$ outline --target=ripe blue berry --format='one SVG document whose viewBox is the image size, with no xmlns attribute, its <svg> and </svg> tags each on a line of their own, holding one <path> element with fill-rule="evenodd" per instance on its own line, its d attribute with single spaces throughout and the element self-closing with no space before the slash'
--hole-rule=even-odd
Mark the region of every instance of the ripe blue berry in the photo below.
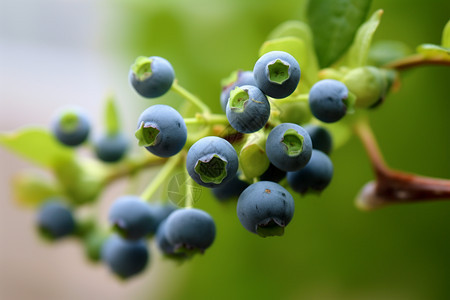
<svg viewBox="0 0 450 300">
<path fill-rule="evenodd" d="M 220 201 L 226 201 L 235 198 L 239 197 L 239 196 L 249 185 L 247 182 L 240 180 L 238 174 L 231 179 L 231 180 L 220 186 L 212 189 L 212 192 L 216 199 Z"/>
<path fill-rule="evenodd" d="M 47 202 L 40 208 L 37 219 L 37 225 L 39 230 L 43 235 L 47 239 L 54 240 L 67 236 L 71 234 L 75 231 L 76 224 L 71 209 L 62 203 L 58 202 L 58 199 L 51 199 Z"/>
<path fill-rule="evenodd" d="M 231 144 L 224 139 L 214 136 L 209 136 L 199 140 L 189 149 L 186 160 L 186 167 L 189 174 L 194 181 L 203 186 L 213 188 L 220 186 L 233 178 L 237 172 L 239 163 L 237 153 Z"/>
<path fill-rule="evenodd" d="M 260 176 L 260 180 L 263 181 L 267 181 L 278 182 L 285 178 L 287 173 L 286 171 L 281 170 L 271 163 L 270 164 L 267 170 Z"/>
<path fill-rule="evenodd" d="M 306 166 L 300 170 L 295 172 L 288 172 L 287 177 L 288 182 L 292 189 L 300 194 L 304 194 L 310 191 L 320 192 L 328 186 L 331 181 L 333 174 L 333 165 L 331 161 L 327 155 L 320 151 L 314 149 L 310 160 Z"/>
<path fill-rule="evenodd" d="M 298 63 L 293 56 L 286 52 L 280 51 L 273 51 L 265 54 L 258 59 L 254 67 L 253 72 L 257 86 L 267 95 L 273 98 L 283 98 L 287 97 L 294 92 L 300 80 L 301 71 Z"/>
<path fill-rule="evenodd" d="M 131 67 L 129 74 L 129 79 L 131 84 L 140 95 L 147 98 L 153 98 L 161 96 L 167 92 L 171 87 L 175 77 L 174 69 L 170 63 L 164 58 L 156 56 L 147 57 L 139 56 Z"/>
<path fill-rule="evenodd" d="M 128 139 L 121 133 L 117 133 L 112 135 L 104 134 L 98 137 L 93 143 L 95 152 L 97 157 L 101 160 L 105 162 L 116 162 L 120 160 L 125 154 L 128 148 Z"/>
<path fill-rule="evenodd" d="M 271 132 L 270 132 L 266 141 L 266 152 L 270 162 L 278 168 L 284 171 L 295 171 L 300 169 L 305 166 L 311 157 L 312 143 L 308 133 L 299 125 L 291 123 L 283 123 L 273 128 Z"/>
<path fill-rule="evenodd" d="M 249 85 L 245 85 L 240 87 L 237 87 L 231 91 L 229 100 L 226 109 L 226 116 L 231 126 L 238 131 L 244 133 L 253 133 L 264 127 L 268 120 L 270 115 L 270 105 L 267 98 L 261 90 L 254 86 Z"/>
<path fill-rule="evenodd" d="M 166 223 L 166 235 L 168 242 L 174 246 L 175 252 L 184 252 L 189 253 L 202 252 L 212 245 L 215 238 L 216 230 L 215 223 L 211 216 L 207 213 L 205 211 L 193 208 L 187 209 L 179 209 L 168 216 Z"/>
<path fill-rule="evenodd" d="M 157 225 L 155 223 L 155 217 L 149 205 L 136 196 L 127 195 L 119 197 L 112 205 L 109 212 L 109 219 L 115 228 L 124 238 L 136 240 L 144 237 L 150 234 L 155 233 Z"/>
<path fill-rule="evenodd" d="M 178 209 L 174 204 L 170 203 L 148 203 L 149 207 L 152 212 L 155 229 L 151 231 L 153 232 L 157 231 L 156 230 L 165 219 L 173 212 Z"/>
<path fill-rule="evenodd" d="M 52 120 L 51 129 L 55 137 L 63 144 L 69 146 L 77 146 L 81 144 L 87 140 L 90 130 L 90 122 L 85 112 L 78 108 L 73 107 L 71 108 L 66 108 L 57 112 Z"/>
<path fill-rule="evenodd" d="M 325 128 L 321 126 L 310 124 L 309 125 L 305 125 L 304 128 L 308 133 L 309 134 L 312 141 L 313 149 L 316 149 L 321 151 L 328 155 L 331 152 L 333 144 L 332 137 L 329 131 Z"/>
<path fill-rule="evenodd" d="M 294 200 L 288 191 L 278 184 L 270 181 L 260 181 L 249 186 L 239 197 L 237 205 L 237 215 L 242 225 L 249 231 L 262 237 L 273 236 L 280 236 L 284 234 L 284 228 L 288 225 L 292 218 L 294 213 Z"/>
<path fill-rule="evenodd" d="M 187 128 L 182 116 L 173 108 L 167 105 L 161 105 L 159 104 L 148 107 L 139 117 L 137 129 L 135 135 L 139 142 L 139 146 L 144 146 L 147 150 L 155 155 L 162 157 L 169 157 L 178 153 L 185 145 L 187 137 Z"/>
<path fill-rule="evenodd" d="M 347 87 L 342 82 L 332 79 L 324 79 L 314 84 L 309 93 L 309 103 L 312 114 L 318 119 L 327 123 L 332 123 L 337 121 L 344 117 L 347 111 L 348 104 L 347 100 L 349 96 Z"/>
<path fill-rule="evenodd" d="M 150 258 L 150 254 L 145 240 L 129 241 L 122 238 L 116 235 L 112 235 L 105 242 L 102 247 L 101 256 L 102 260 L 108 265 L 111 270 L 121 278 L 126 279 L 139 273 L 144 270 Z"/>
<path fill-rule="evenodd" d="M 220 98 L 220 101 L 223 112 L 226 112 L 226 108 L 230 95 L 230 93 L 235 87 L 245 85 L 251 85 L 256 86 L 256 83 L 254 79 L 253 72 L 251 71 L 238 71 L 237 73 L 233 74 L 235 77 L 233 81 L 229 84 L 224 87 L 223 87 Z"/>
<path fill-rule="evenodd" d="M 175 246 L 172 244 L 167 240 L 166 231 L 166 226 L 167 220 L 164 220 L 160 225 L 156 233 L 155 240 L 158 247 L 164 255 L 169 257 L 172 258 L 178 259 L 182 259 L 187 257 L 185 253 L 181 252 L 176 252 L 175 250 Z"/>
</svg>

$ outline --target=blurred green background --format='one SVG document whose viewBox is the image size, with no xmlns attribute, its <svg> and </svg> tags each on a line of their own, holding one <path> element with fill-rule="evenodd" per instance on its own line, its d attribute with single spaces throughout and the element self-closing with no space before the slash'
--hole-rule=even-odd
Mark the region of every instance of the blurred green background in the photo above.
<svg viewBox="0 0 450 300">
<path fill-rule="evenodd" d="M 450 202 L 432 202 L 388 207 L 372 212 L 360 212 L 353 204 L 360 187 L 374 178 L 367 157 L 359 141 L 353 137 L 347 145 L 332 153 L 335 175 L 331 184 L 320 196 L 296 197 L 296 212 L 283 237 L 263 239 L 246 231 L 237 220 L 234 203 L 222 204 L 214 200 L 206 189 L 196 206 L 209 212 L 217 222 L 217 238 L 213 246 L 203 255 L 181 265 L 163 259 L 155 253 L 146 275 L 128 283 L 121 283 L 113 279 L 104 286 L 117 284 L 119 289 L 132 285 L 137 288 L 130 289 L 127 298 L 146 299 L 421 299 L 450 299 Z M 208 103 L 215 112 L 219 112 L 220 80 L 236 69 L 252 69 L 261 46 L 271 29 L 286 20 L 304 18 L 305 1 L 201 0 L 186 1 L 166 0 L 115 0 L 98 4 L 97 9 L 105 29 L 98 39 L 100 50 L 114 56 L 114 65 L 102 83 L 116 93 L 125 112 L 126 128 L 134 129 L 136 116 L 151 103 L 137 96 L 127 84 L 126 75 L 129 66 L 138 55 L 160 55 L 171 61 L 180 83 Z M 371 122 L 387 162 L 394 168 L 435 177 L 450 178 L 450 108 L 449 89 L 450 69 L 442 67 L 423 67 L 403 73 L 401 89 L 388 97 L 384 105 L 370 112 Z M 450 1 L 373 0 L 371 12 L 381 7 L 385 12 L 374 39 L 402 40 L 413 49 L 421 43 L 440 43 L 442 28 L 449 19 Z M 177 107 L 182 100 L 169 92 L 160 100 Z"/>
</svg>

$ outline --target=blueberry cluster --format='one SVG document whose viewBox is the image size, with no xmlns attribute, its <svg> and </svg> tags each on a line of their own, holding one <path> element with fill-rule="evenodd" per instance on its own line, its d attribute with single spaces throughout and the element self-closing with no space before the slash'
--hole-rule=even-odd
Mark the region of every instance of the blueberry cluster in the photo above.
<svg viewBox="0 0 450 300">
<path fill-rule="evenodd" d="M 256 62 L 252 71 L 237 71 L 223 86 L 220 98 L 220 105 L 225 114 L 215 114 L 199 99 L 178 85 L 173 67 L 166 59 L 155 56 L 137 58 L 129 70 L 129 82 L 138 95 L 150 99 L 162 96 L 170 90 L 176 92 L 201 111 L 187 119 L 174 107 L 163 104 L 152 104 L 138 116 L 134 135 L 138 146 L 145 150 L 143 156 L 151 158 L 137 166 L 128 154 L 129 136 L 119 129 L 116 112 L 109 108 L 106 132 L 91 140 L 90 144 L 97 159 L 111 166 L 117 166 L 115 176 L 127 169 L 130 175 L 137 173 L 151 161 L 165 164 L 141 195 L 123 195 L 116 198 L 109 210 L 109 229 L 105 231 L 94 222 L 80 222 L 69 205 L 62 204 L 65 200 L 55 198 L 43 205 L 38 218 L 38 227 L 44 236 L 52 240 L 72 235 L 80 237 L 85 243 L 87 256 L 92 260 L 104 262 L 114 274 L 125 280 L 145 270 L 151 259 L 149 241 L 153 239 L 162 255 L 177 260 L 186 260 L 198 253 L 204 253 L 214 242 L 216 235 L 216 225 L 210 214 L 193 206 L 195 190 L 206 186 L 221 203 L 237 199 L 236 210 L 239 221 L 246 230 L 262 237 L 282 236 L 294 215 L 295 200 L 292 194 L 320 193 L 330 184 L 333 173 L 333 164 L 328 156 L 333 148 L 333 139 L 325 124 L 336 122 L 352 111 L 355 98 L 343 82 L 333 79 L 323 79 L 312 85 L 307 95 L 300 93 L 299 85 L 301 76 L 300 65 L 291 54 L 281 51 L 272 51 L 261 56 Z M 89 143 L 90 121 L 86 114 L 78 108 L 68 108 L 55 115 L 51 128 L 54 136 L 63 146 L 74 147 Z M 177 182 L 176 203 L 149 201 L 182 168 L 187 179 Z M 191 125 L 195 125 L 199 132 L 187 133 Z M 162 198 L 170 198 L 168 189 Z M 315 117 L 295 118 L 299 115 Z"/>
</svg>

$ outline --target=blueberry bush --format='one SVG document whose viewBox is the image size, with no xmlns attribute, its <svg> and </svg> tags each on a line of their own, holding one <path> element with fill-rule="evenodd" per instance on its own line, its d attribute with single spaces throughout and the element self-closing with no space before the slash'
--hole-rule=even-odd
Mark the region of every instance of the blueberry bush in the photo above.
<svg viewBox="0 0 450 300">
<path fill-rule="evenodd" d="M 78 241 L 90 261 L 107 266 L 116 277 L 129 281 L 151 268 L 151 243 L 168 259 L 187 264 L 200 255 L 208 256 L 221 234 L 233 235 L 232 231 L 245 229 L 250 238 L 261 237 L 264 241 L 297 234 L 288 226 L 296 217 L 294 206 L 310 195 L 321 198 L 334 196 L 321 193 L 335 183 L 334 177 L 344 165 L 333 165 L 333 152 L 343 151 L 355 136 L 362 142 L 374 173 L 373 180 L 360 187 L 360 192 L 354 195 L 356 207 L 367 212 L 393 204 L 450 199 L 450 180 L 418 175 L 390 168 L 384 160 L 369 119 L 384 108 L 392 93 L 409 87 L 400 83 L 409 70 L 427 65 L 450 66 L 450 22 L 443 24 L 441 44 L 419 44 L 412 54 L 400 41 L 372 43 L 384 12 L 381 8 L 370 13 L 371 1 L 329 0 L 314 0 L 305 6 L 305 20 L 286 20 L 271 30 L 251 63 L 229 72 L 215 95 L 208 95 L 222 111 L 215 113 L 210 104 L 185 88 L 177 77 L 177 66 L 165 58 L 148 52 L 130 61 L 130 67 L 123 80 L 129 80 L 129 88 L 148 106 L 136 118 L 136 131 L 125 132 L 114 97 L 107 97 L 104 107 L 104 133 L 95 139 L 91 133 L 92 123 L 79 107 L 69 107 L 57 112 L 47 128 L 27 127 L 0 134 L 0 145 L 49 172 L 48 179 L 22 175 L 15 180 L 13 188 L 19 202 L 37 211 L 37 226 L 42 235 L 53 242 L 70 237 Z M 137 180 L 148 169 L 157 170 L 145 188 L 117 195 L 106 222 L 99 220 L 95 210 L 103 191 L 120 179 Z M 216 224 L 214 216 L 200 206 L 205 192 L 216 199 L 219 206 L 232 207 L 236 217 L 226 220 L 241 226 Z M 179 102 L 162 103 L 157 100 L 172 93 L 178 95 Z M 91 209 L 92 215 L 80 213 L 85 208 Z M 355 178 L 345 178 L 351 185 Z M 215 258 L 219 260 L 233 259 L 229 257 Z"/>
</svg>

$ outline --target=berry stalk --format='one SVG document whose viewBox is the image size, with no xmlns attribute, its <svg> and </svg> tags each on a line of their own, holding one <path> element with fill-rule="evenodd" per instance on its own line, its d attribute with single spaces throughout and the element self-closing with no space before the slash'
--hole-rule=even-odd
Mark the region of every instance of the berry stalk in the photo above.
<svg viewBox="0 0 450 300">
<path fill-rule="evenodd" d="M 180 85 L 179 85 L 177 80 L 175 80 L 170 89 L 200 109 L 202 113 L 207 114 L 209 114 L 211 110 L 210 109 L 207 105 L 196 96 L 191 93 Z"/>
<path fill-rule="evenodd" d="M 156 177 L 153 180 L 147 187 L 141 195 L 140 198 L 146 201 L 149 201 L 155 193 L 163 184 L 173 172 L 173 171 L 180 162 L 183 155 L 177 153 L 177 155 L 170 157 L 160 170 Z"/>
<path fill-rule="evenodd" d="M 375 209 L 389 204 L 400 203 L 407 203 L 424 201 L 445 200 L 450 200 L 450 180 L 422 176 L 391 169 L 386 164 L 383 158 L 375 137 L 367 120 L 365 119 L 355 123 L 354 130 L 362 142 L 367 152 L 376 176 L 376 180 L 367 184 L 362 190 L 357 200 L 357 205 L 360 209 L 367 210 Z"/>
</svg>

